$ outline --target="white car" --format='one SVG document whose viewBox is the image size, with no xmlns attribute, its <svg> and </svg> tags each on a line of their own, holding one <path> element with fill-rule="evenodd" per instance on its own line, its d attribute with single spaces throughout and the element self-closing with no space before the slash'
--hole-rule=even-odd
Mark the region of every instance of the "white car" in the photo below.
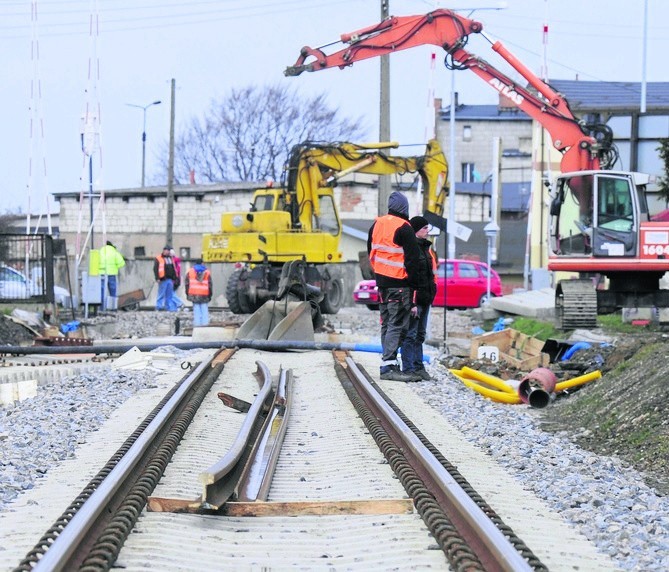
<svg viewBox="0 0 669 572">
<path fill-rule="evenodd" d="M 39 288 L 33 281 L 29 280 L 20 272 L 13 268 L 4 265 L 0 265 L 0 299 L 28 299 L 34 296 L 39 296 L 41 293 Z M 54 295 L 55 303 L 63 306 L 69 303 L 70 295 L 68 290 L 59 286 L 54 286 Z"/>
</svg>

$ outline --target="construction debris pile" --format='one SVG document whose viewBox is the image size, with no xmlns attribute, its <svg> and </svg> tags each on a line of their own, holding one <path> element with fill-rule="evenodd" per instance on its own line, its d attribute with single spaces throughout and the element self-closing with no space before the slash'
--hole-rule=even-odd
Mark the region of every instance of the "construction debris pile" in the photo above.
<svg viewBox="0 0 669 572">
<path fill-rule="evenodd" d="M 496 402 L 511 404 L 526 404 L 538 408 L 545 408 L 557 398 L 571 394 L 585 384 L 602 378 L 602 373 L 611 369 L 635 352 L 631 345 L 628 355 L 618 347 L 613 338 L 602 338 L 596 342 L 548 340 L 544 342 L 511 329 L 506 329 L 472 338 L 470 357 L 448 356 L 441 358 L 441 363 L 458 379 L 475 392 Z M 577 341 L 580 334 L 575 333 Z"/>
</svg>

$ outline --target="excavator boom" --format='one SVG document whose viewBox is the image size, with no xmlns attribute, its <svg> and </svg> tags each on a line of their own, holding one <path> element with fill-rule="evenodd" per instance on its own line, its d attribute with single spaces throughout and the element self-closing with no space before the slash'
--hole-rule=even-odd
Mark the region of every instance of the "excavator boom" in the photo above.
<svg viewBox="0 0 669 572">
<path fill-rule="evenodd" d="M 401 176 L 408 173 L 418 173 L 421 178 L 423 193 L 423 210 L 432 212 L 438 216 L 442 215 L 447 191 L 447 178 L 448 170 L 445 157 L 437 140 L 430 140 L 427 145 L 425 154 L 420 156 L 392 156 L 382 151 L 388 148 L 400 146 L 396 143 L 380 143 L 356 144 L 347 142 L 335 143 L 303 142 L 293 149 L 288 164 L 288 175 L 286 191 L 290 198 L 289 203 L 295 207 L 291 210 L 293 227 L 299 227 L 308 232 L 316 230 L 315 224 L 321 215 L 319 195 L 326 189 L 334 187 L 339 179 L 354 172 L 372 174 Z"/>
<path fill-rule="evenodd" d="M 551 135 L 554 147 L 563 153 L 561 168 L 562 172 L 608 168 L 611 161 L 611 142 L 609 136 L 600 137 L 586 131 L 571 112 L 565 98 L 536 76 L 499 41 L 492 42 L 492 48 L 520 74 L 537 93 L 520 85 L 482 59 L 465 50 L 469 34 L 480 33 L 485 37 L 482 24 L 445 9 L 439 9 L 424 15 L 414 16 L 391 17 L 376 25 L 340 36 L 347 47 L 329 55 L 317 48 L 303 47 L 296 63 L 285 70 L 286 76 L 296 76 L 306 71 L 311 72 L 334 67 L 344 68 L 358 61 L 422 45 L 436 45 L 447 51 L 451 66 L 457 69 L 469 69 L 522 110 L 542 124 Z"/>
</svg>

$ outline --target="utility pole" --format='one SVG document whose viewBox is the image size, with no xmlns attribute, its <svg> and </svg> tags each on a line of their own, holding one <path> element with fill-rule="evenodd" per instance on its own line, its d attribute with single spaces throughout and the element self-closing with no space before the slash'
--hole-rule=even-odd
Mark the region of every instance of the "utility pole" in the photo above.
<svg viewBox="0 0 669 572">
<path fill-rule="evenodd" d="M 390 140 L 390 68 L 389 54 L 385 54 L 380 57 L 380 122 L 379 141 L 386 142 Z M 378 210 L 379 214 L 385 214 L 387 210 L 388 199 L 391 193 L 391 179 L 390 175 L 379 175 L 378 203 Z M 384 20 L 389 17 L 389 0 L 381 0 L 381 19 Z"/>
<path fill-rule="evenodd" d="M 175 79 L 171 79 L 171 100 L 170 123 L 169 153 L 168 168 L 167 199 L 167 213 L 166 236 L 166 244 L 172 245 L 173 235 L 173 214 L 174 192 L 173 186 L 174 176 L 174 151 L 175 109 Z"/>
</svg>

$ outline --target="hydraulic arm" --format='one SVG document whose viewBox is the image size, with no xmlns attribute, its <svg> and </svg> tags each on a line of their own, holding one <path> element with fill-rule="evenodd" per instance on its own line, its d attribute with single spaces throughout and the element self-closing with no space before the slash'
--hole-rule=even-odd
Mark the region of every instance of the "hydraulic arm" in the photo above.
<svg viewBox="0 0 669 572">
<path fill-rule="evenodd" d="M 437 45 L 447 52 L 446 63 L 447 67 L 470 70 L 511 101 L 519 108 L 542 124 L 550 134 L 555 148 L 562 152 L 561 171 L 566 172 L 609 168 L 613 155 L 610 129 L 600 125 L 583 127 L 571 113 L 566 99 L 535 75 L 498 41 L 493 41 L 484 34 L 482 24 L 445 9 L 439 9 L 425 15 L 398 17 L 391 17 L 378 24 L 350 33 L 341 35 L 341 40 L 347 47 L 331 54 L 326 54 L 319 48 L 304 47 L 295 64 L 284 71 L 287 76 L 296 76 L 305 71 L 311 72 L 333 67 L 344 68 L 358 61 L 422 45 Z M 482 59 L 464 49 L 471 33 L 479 33 L 491 43 L 494 50 L 528 81 L 529 87 L 521 86 Z"/>
</svg>

